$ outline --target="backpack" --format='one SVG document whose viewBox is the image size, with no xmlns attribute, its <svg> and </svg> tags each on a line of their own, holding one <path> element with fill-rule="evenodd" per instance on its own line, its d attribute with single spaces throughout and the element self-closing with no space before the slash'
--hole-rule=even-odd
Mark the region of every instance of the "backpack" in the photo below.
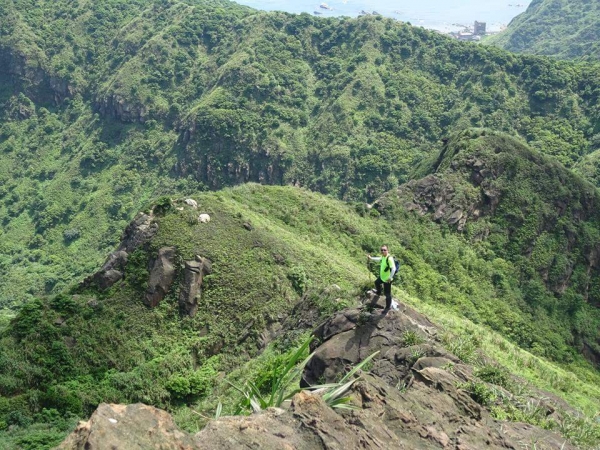
<svg viewBox="0 0 600 450">
<path fill-rule="evenodd" d="M 401 264 L 400 263 L 395 257 L 392 257 L 392 259 L 394 263 L 396 271 L 395 270 L 395 274 L 396 276 L 399 272 Z M 391 268 L 389 262 L 389 256 L 386 262 L 387 262 L 386 272 L 391 270 Z"/>
</svg>

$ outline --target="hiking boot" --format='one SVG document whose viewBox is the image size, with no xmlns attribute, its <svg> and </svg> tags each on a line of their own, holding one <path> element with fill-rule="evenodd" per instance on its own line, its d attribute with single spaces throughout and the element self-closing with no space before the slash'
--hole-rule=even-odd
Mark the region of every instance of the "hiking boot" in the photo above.
<svg viewBox="0 0 600 450">
<path fill-rule="evenodd" d="M 381 313 L 381 315 L 387 315 L 387 313 L 391 310 L 388 308 L 384 308 Z"/>
</svg>

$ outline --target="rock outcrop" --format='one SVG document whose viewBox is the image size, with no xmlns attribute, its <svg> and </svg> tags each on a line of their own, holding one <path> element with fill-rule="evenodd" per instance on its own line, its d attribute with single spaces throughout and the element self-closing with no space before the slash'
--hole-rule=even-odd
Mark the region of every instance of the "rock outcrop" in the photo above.
<svg viewBox="0 0 600 450">
<path fill-rule="evenodd" d="M 210 274 L 212 270 L 211 260 L 197 255 L 195 260 L 184 262 L 184 273 L 182 283 L 180 289 L 179 301 L 180 311 L 192 317 L 196 314 L 198 307 L 198 302 L 201 296 L 201 288 L 204 275 Z"/>
<path fill-rule="evenodd" d="M 164 247 L 158 250 L 158 254 L 154 260 L 150 264 L 150 273 L 147 290 L 145 295 L 144 302 L 147 306 L 154 307 L 158 305 L 165 297 L 172 285 L 176 275 L 175 266 L 175 257 L 176 253 L 174 247 Z"/>
<path fill-rule="evenodd" d="M 87 422 L 81 422 L 77 427 L 58 448 L 58 450 L 76 449 L 81 450 L 146 450 L 151 449 L 174 450 L 190 450 L 196 448 L 193 437 L 179 430 L 172 418 L 167 412 L 140 403 L 130 405 L 106 404 L 102 403 Z"/>
<path fill-rule="evenodd" d="M 121 95 L 112 93 L 108 93 L 98 98 L 95 104 L 95 108 L 103 115 L 112 117 L 125 123 L 143 123 L 147 120 L 149 113 L 148 107 L 137 100 L 127 99 Z"/>
<path fill-rule="evenodd" d="M 528 424 L 496 421 L 485 407 L 476 402 L 463 386 L 474 379 L 473 368 L 443 348 L 437 337 L 439 329 L 424 316 L 403 303 L 383 317 L 380 312 L 383 300 L 371 294 L 365 307 L 338 312 L 314 331 L 316 337 L 313 357 L 304 371 L 304 383 L 332 381 L 339 378 L 344 371 L 376 351 L 380 351 L 368 373 L 363 373 L 347 394 L 356 410 L 337 410 L 330 408 L 317 392 L 303 391 L 295 395 L 287 409 L 272 408 L 247 416 L 222 417 L 209 422 L 203 430 L 193 436 L 180 432 L 165 412 L 143 405 L 101 405 L 88 422 L 82 424 L 61 444 L 60 449 L 86 449 L 99 450 L 155 448 L 170 449 L 212 449 L 235 450 L 242 449 L 285 450 L 381 449 L 386 448 L 411 449 L 522 449 L 534 442 L 539 449 L 574 449 L 565 439 L 554 433 Z M 538 399 L 543 396 L 537 393 L 538 403 L 549 414 L 557 414 L 554 408 Z"/>
<path fill-rule="evenodd" d="M 121 242 L 118 248 L 109 255 L 99 271 L 88 277 L 82 282 L 82 286 L 87 286 L 94 285 L 103 291 L 108 289 L 124 277 L 124 269 L 127 263 L 129 255 L 138 248 L 150 241 L 158 229 L 158 225 L 153 220 L 152 215 L 148 215 L 140 212 L 133 221 L 126 228 L 121 238 Z"/>
<path fill-rule="evenodd" d="M 121 238 L 121 242 L 118 249 L 131 253 L 136 249 L 149 241 L 155 235 L 158 230 L 158 225 L 154 220 L 152 214 L 139 213 L 131 223 L 126 228 Z"/>
<path fill-rule="evenodd" d="M 123 234 L 119 248 L 111 253 L 99 271 L 82 282 L 83 286 L 95 285 L 99 290 L 107 290 L 124 277 L 125 269 L 130 254 L 150 241 L 159 228 L 152 215 L 141 213 L 128 226 Z M 158 254 L 149 262 L 148 267 L 149 272 L 148 285 L 144 298 L 144 303 L 150 307 L 156 307 L 165 297 L 178 277 L 178 270 L 176 262 L 176 249 L 172 247 L 164 247 L 159 249 Z M 183 274 L 179 283 L 179 304 L 181 313 L 192 317 L 196 314 L 201 296 L 203 277 L 212 272 L 212 265 L 210 260 L 198 255 L 194 260 L 184 261 L 183 268 Z M 189 203 L 185 203 L 192 207 Z"/>
<path fill-rule="evenodd" d="M 600 239 L 588 232 L 600 226 L 600 195 L 597 189 L 554 160 L 501 133 L 485 130 L 464 130 L 447 140 L 437 160 L 425 162 L 419 170 L 420 179 L 412 180 L 387 193 L 372 205 L 380 213 L 394 218 L 395 209 L 409 210 L 461 232 L 472 242 L 485 241 L 495 255 L 519 266 L 524 259 L 532 262 L 528 266 L 536 271 L 535 281 L 529 276 L 524 278 L 520 287 L 527 302 L 537 302 L 537 295 L 525 294 L 529 281 L 544 283 L 548 291 L 544 296 L 555 297 L 573 323 L 577 322 L 575 311 L 583 310 L 581 304 L 573 300 L 573 293 L 596 307 L 600 307 L 600 292 L 597 288 L 597 280 L 600 275 Z M 579 342 L 579 349 L 586 358 L 597 365 L 600 360 L 600 339 L 593 333 L 589 333 L 576 326 L 572 326 L 573 342 Z"/>
<path fill-rule="evenodd" d="M 49 71 L 45 62 L 45 57 L 41 49 L 32 45 L 28 50 L 0 46 L 0 74 L 6 74 L 14 85 L 15 91 L 24 93 L 33 100 L 39 103 L 49 103 L 57 105 L 61 104 L 65 99 L 73 96 L 78 91 L 69 81 Z"/>
<path fill-rule="evenodd" d="M 111 253 L 99 271 L 94 274 L 91 278 L 86 279 L 85 283 L 93 283 L 97 285 L 99 289 L 103 291 L 109 288 L 123 278 L 124 269 L 127 263 L 128 257 L 127 251 L 118 250 Z"/>
</svg>

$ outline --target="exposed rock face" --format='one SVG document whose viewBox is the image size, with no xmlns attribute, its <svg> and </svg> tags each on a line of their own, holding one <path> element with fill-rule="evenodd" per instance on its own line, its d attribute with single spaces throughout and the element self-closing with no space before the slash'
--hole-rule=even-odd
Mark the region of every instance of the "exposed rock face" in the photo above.
<svg viewBox="0 0 600 450">
<path fill-rule="evenodd" d="M 154 235 L 158 229 L 158 225 L 154 222 L 152 217 L 143 213 L 139 213 L 133 221 L 126 228 L 121 238 L 121 242 L 117 250 L 111 253 L 100 270 L 93 275 L 86 278 L 82 283 L 83 286 L 95 285 L 101 290 L 107 290 L 124 277 L 124 269 L 128 260 L 128 255 L 149 241 Z"/>
<path fill-rule="evenodd" d="M 412 364 L 422 357 L 443 357 L 448 362 L 457 363 L 458 359 L 433 342 L 431 338 L 437 334 L 437 327 L 424 316 L 399 302 L 399 311 L 390 313 L 383 317 L 377 309 L 371 314 L 364 310 L 355 309 L 345 310 L 333 316 L 314 331 L 315 341 L 321 344 L 312 349 L 316 353 L 306 366 L 303 376 L 303 385 L 312 385 L 335 381 L 339 373 L 343 373 L 348 365 L 357 364 L 376 351 L 381 352 L 372 369 L 374 374 L 381 377 L 393 385 L 408 381 Z M 404 332 L 412 332 L 426 343 L 429 339 L 432 343 L 408 346 L 404 344 Z M 375 308 L 379 307 L 382 299 L 371 293 L 369 300 Z M 418 352 L 419 358 L 409 361 Z"/>
<path fill-rule="evenodd" d="M 452 184 L 435 174 L 431 174 L 419 180 L 409 182 L 398 188 L 398 197 L 407 199 L 404 204 L 407 210 L 415 211 L 421 215 L 431 214 L 433 220 L 437 222 L 444 222 L 456 227 L 459 231 L 463 230 L 468 220 L 477 220 L 484 212 L 492 214 L 498 203 L 498 195 L 491 190 L 479 192 L 473 192 L 470 197 L 464 198 L 465 193 L 461 191 L 460 202 L 456 198 L 456 193 Z M 383 207 L 379 200 L 373 204 L 380 211 Z"/>
<path fill-rule="evenodd" d="M 437 340 L 438 328 L 424 316 L 406 305 L 399 303 L 399 309 L 382 316 L 379 309 L 383 307 L 383 299 L 371 294 L 369 300 L 374 309 L 373 313 L 353 309 L 340 312 L 313 331 L 319 345 L 314 349 L 315 355 L 307 365 L 303 375 L 303 384 L 334 382 L 345 369 L 358 363 L 376 351 L 380 352 L 375 359 L 365 382 L 355 385 L 353 394 L 363 409 L 346 417 L 348 422 L 362 426 L 370 430 L 377 428 L 383 429 L 395 448 L 521 448 L 526 442 L 544 442 L 545 448 L 570 448 L 560 436 L 530 425 L 500 422 L 494 420 L 486 409 L 472 399 L 468 392 L 460 388 L 461 384 L 474 380 L 473 369 L 443 348 Z M 423 342 L 419 344 L 404 343 L 406 332 L 413 336 L 420 336 Z M 550 402 L 539 402 L 549 415 L 556 410 Z M 547 397 L 540 393 L 539 398 Z M 512 395 L 504 390 L 505 395 Z"/>
<path fill-rule="evenodd" d="M 110 254 L 109 256 L 99 271 L 84 281 L 84 283 L 93 283 L 97 285 L 100 290 L 106 290 L 123 278 L 123 272 L 127 263 L 128 255 L 126 251 L 119 250 Z"/>
<path fill-rule="evenodd" d="M 144 302 L 147 306 L 154 307 L 158 305 L 165 297 L 173 283 L 176 273 L 174 263 L 176 253 L 174 247 L 164 247 L 159 250 L 157 257 L 150 263 L 150 274 Z"/>
<path fill-rule="evenodd" d="M 378 449 L 390 448 L 399 449 L 521 449 L 533 441 L 541 449 L 575 449 L 554 433 L 526 424 L 496 422 L 469 397 L 465 396 L 454 399 L 444 393 L 443 389 L 451 386 L 417 381 L 405 393 L 371 375 L 365 375 L 363 380 L 353 386 L 350 394 L 358 410 L 339 413 L 327 406 L 319 395 L 302 392 L 293 397 L 289 410 L 274 408 L 249 416 L 223 417 L 210 422 L 203 430 L 192 437 L 179 431 L 165 412 L 143 405 L 101 405 L 88 423 L 82 423 L 58 448 L 62 450 L 99 450 L 159 448 L 163 449 L 232 450 L 254 449 L 269 450 L 299 450 Z"/>
<path fill-rule="evenodd" d="M 148 114 L 148 110 L 145 105 L 126 99 L 120 95 L 117 94 L 107 95 L 97 100 L 95 107 L 101 114 L 106 115 L 127 123 L 143 123 L 147 120 Z"/>
<path fill-rule="evenodd" d="M 458 231 L 466 231 L 463 236 L 473 242 L 486 240 L 495 255 L 519 266 L 523 258 L 528 259 L 537 273 L 537 278 L 568 312 L 566 316 L 575 323 L 575 311 L 581 308 L 573 299 L 572 294 L 580 295 L 593 306 L 600 307 L 600 292 L 597 287 L 600 274 L 600 239 L 588 232 L 600 228 L 600 195 L 597 189 L 555 161 L 506 136 L 485 130 L 468 130 L 456 134 L 445 145 L 437 160 L 423 166 L 423 178 L 411 181 L 384 195 L 373 204 L 379 212 L 393 217 L 395 208 L 412 211 Z M 598 365 L 600 360 L 600 340 L 594 334 L 572 326 L 573 341 L 581 343 L 579 349 L 588 360 Z M 536 302 L 526 289 L 531 277 L 523 277 L 519 285 L 527 302 Z"/>
<path fill-rule="evenodd" d="M 258 143 L 245 140 L 245 134 L 224 138 L 213 134 L 214 124 L 210 121 L 196 118 L 187 123 L 181 131 L 181 141 L 188 149 L 177 162 L 174 169 L 178 176 L 183 178 L 191 176 L 204 183 L 212 189 L 220 189 L 227 185 L 255 182 L 263 184 L 279 185 L 284 183 L 284 175 L 288 164 L 279 149 L 270 149 L 271 143 Z M 198 152 L 197 148 L 202 148 L 203 152 Z"/>
<path fill-rule="evenodd" d="M 198 307 L 198 302 L 201 295 L 201 288 L 204 275 L 210 274 L 212 270 L 211 260 L 196 255 L 196 259 L 191 261 L 185 261 L 184 266 L 184 274 L 180 291 L 179 300 L 180 311 L 192 317 L 196 314 Z"/>
<path fill-rule="evenodd" d="M 158 224 L 153 221 L 153 217 L 144 213 L 139 213 L 136 217 L 126 228 L 121 238 L 121 243 L 118 248 L 118 250 L 123 250 L 128 253 L 132 253 L 136 249 L 150 240 L 156 233 L 158 229 Z"/>
<path fill-rule="evenodd" d="M 175 450 L 189 450 L 199 448 L 195 445 L 193 437 L 179 430 L 167 412 L 140 403 L 131 405 L 111 405 L 102 403 L 87 422 L 81 422 L 76 429 L 58 448 L 62 450 L 145 450 L 152 449 Z"/>
<path fill-rule="evenodd" d="M 203 449 L 216 449 L 231 450 L 260 448 L 272 450 L 347 449 L 403 448 L 397 446 L 400 442 L 383 427 L 364 423 L 358 417 L 350 421 L 327 406 L 319 396 L 303 392 L 295 396 L 288 412 L 278 409 L 271 409 L 261 414 L 257 414 L 247 417 L 227 417 L 209 423 L 206 428 L 196 435 L 196 439 L 201 443 Z"/>
<path fill-rule="evenodd" d="M 198 207 L 198 205 L 196 201 L 188 198 L 189 199 L 185 199 L 184 202 L 186 204 L 194 209 L 197 209 Z"/>
<path fill-rule="evenodd" d="M 5 47 L 0 47 L 0 74 L 7 74 L 15 85 L 15 92 L 24 92 L 28 96 L 38 102 L 59 104 L 63 102 L 66 98 L 71 97 L 76 93 L 76 89 L 66 80 L 48 72 L 43 63 L 43 53 L 38 47 L 28 55 L 22 51 Z"/>
</svg>

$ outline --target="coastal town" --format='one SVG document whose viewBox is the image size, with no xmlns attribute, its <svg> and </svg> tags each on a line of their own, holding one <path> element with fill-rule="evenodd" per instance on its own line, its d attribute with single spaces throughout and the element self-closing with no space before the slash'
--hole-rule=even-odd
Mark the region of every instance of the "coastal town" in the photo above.
<svg viewBox="0 0 600 450">
<path fill-rule="evenodd" d="M 459 28 L 459 31 L 444 32 L 443 34 L 449 35 L 460 41 L 472 41 L 476 42 L 481 40 L 483 36 L 494 34 L 497 32 L 486 31 L 487 26 L 486 22 L 478 21 L 476 20 L 472 26 L 455 23 L 452 26 Z M 333 8 L 326 3 L 321 3 L 319 6 L 320 10 L 317 10 L 313 11 L 313 15 L 321 15 L 324 13 L 321 10 L 329 11 L 333 11 Z M 371 11 L 361 10 L 358 16 L 373 15 L 382 15 L 376 11 Z M 401 11 L 395 10 L 394 14 L 401 14 Z M 525 6 L 520 4 L 515 5 L 516 6 Z M 508 6 L 513 6 L 512 4 Z"/>
</svg>

